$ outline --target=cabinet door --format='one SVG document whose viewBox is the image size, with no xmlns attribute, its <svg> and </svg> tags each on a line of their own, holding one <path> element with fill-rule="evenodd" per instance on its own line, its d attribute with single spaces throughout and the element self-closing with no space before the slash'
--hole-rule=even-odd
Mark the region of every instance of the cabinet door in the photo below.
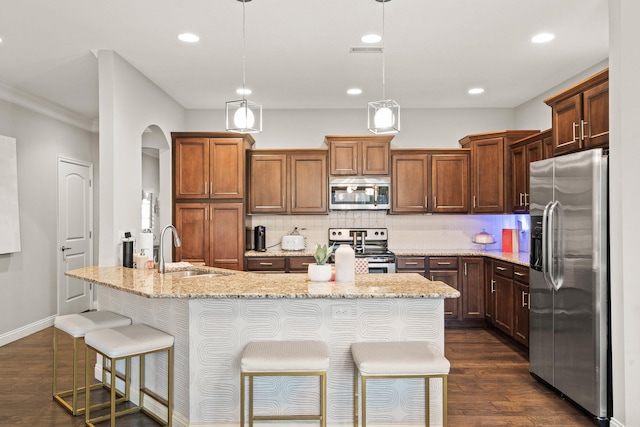
<svg viewBox="0 0 640 427">
<path fill-rule="evenodd" d="M 493 278 L 493 261 L 487 258 L 485 261 L 485 299 L 484 297 L 485 305 L 485 317 L 487 325 L 492 325 L 494 316 L 494 304 L 495 282 Z"/>
<path fill-rule="evenodd" d="M 575 151 L 581 148 L 580 131 L 580 126 L 582 115 L 582 95 L 579 94 L 559 102 L 552 107 L 553 148 L 554 155 Z"/>
<path fill-rule="evenodd" d="M 485 314 L 484 293 L 484 259 L 481 257 L 461 257 L 462 267 L 462 319 L 483 319 Z"/>
<path fill-rule="evenodd" d="M 543 138 L 542 143 L 542 159 L 546 159 L 554 157 L 553 156 L 553 138 L 554 137 L 551 136 Z"/>
<path fill-rule="evenodd" d="M 504 177 L 503 138 L 489 138 L 484 140 L 473 141 L 472 149 L 472 192 L 473 198 L 472 209 L 472 213 L 503 213 L 504 209 Z"/>
<path fill-rule="evenodd" d="M 315 258 L 307 256 L 302 257 L 288 257 L 288 271 L 292 273 L 300 273 L 308 271 L 308 265 L 316 263 Z"/>
<path fill-rule="evenodd" d="M 287 154 L 251 154 L 251 162 L 250 213 L 287 213 L 287 208 L 286 200 L 287 198 Z"/>
<path fill-rule="evenodd" d="M 425 257 L 414 257 L 400 256 L 396 258 L 396 270 L 399 272 L 415 272 L 420 274 L 426 277 L 425 268 Z"/>
<path fill-rule="evenodd" d="M 511 199 L 513 203 L 513 212 L 516 213 L 527 212 L 526 206 L 525 197 L 528 191 L 527 179 L 529 174 L 528 168 L 528 164 L 526 156 L 526 146 L 519 146 L 511 149 L 511 173 L 512 171 Z"/>
<path fill-rule="evenodd" d="M 368 141 L 361 141 L 361 152 L 362 156 L 361 165 L 361 173 L 364 175 L 389 175 L 389 159 L 390 147 L 388 142 Z"/>
<path fill-rule="evenodd" d="M 209 265 L 216 267 L 238 270 L 242 270 L 244 262 L 244 211 L 242 203 L 210 203 L 210 217 L 211 221 L 209 239 L 210 245 L 211 260 Z"/>
<path fill-rule="evenodd" d="M 243 140 L 238 138 L 212 138 L 210 141 L 210 184 L 209 193 L 211 198 L 218 199 L 242 199 L 244 196 L 244 188 L 245 166 L 243 144 Z"/>
<path fill-rule="evenodd" d="M 427 211 L 427 207 L 428 189 L 427 185 L 428 175 L 428 155 L 399 154 L 392 156 L 392 211 L 397 213 L 404 212 L 414 212 L 421 213 Z"/>
<path fill-rule="evenodd" d="M 290 154 L 290 173 L 291 213 L 326 213 L 327 209 L 328 189 L 326 155 L 316 154 Z"/>
<path fill-rule="evenodd" d="M 469 209 L 469 158 L 466 154 L 454 155 L 435 154 L 431 156 L 431 165 L 432 169 L 431 176 L 432 212 L 437 213 L 468 213 Z"/>
<path fill-rule="evenodd" d="M 210 252 L 209 243 L 209 203 L 176 203 L 175 208 L 175 226 L 182 243 L 181 247 L 174 249 L 174 261 L 182 261 L 209 264 L 209 256 Z"/>
<path fill-rule="evenodd" d="M 430 270 L 430 279 L 433 281 L 441 281 L 460 291 L 458 279 L 458 270 Z M 446 298 L 444 301 L 444 315 L 445 319 L 459 319 L 459 312 L 460 298 Z"/>
<path fill-rule="evenodd" d="M 529 286 L 514 280 L 514 310 L 515 314 L 514 319 L 513 337 L 518 341 L 527 346 L 529 345 Z"/>
<path fill-rule="evenodd" d="M 530 184 L 530 178 L 529 165 L 533 162 L 544 159 L 543 146 L 543 141 L 535 141 L 526 145 L 525 152 L 526 150 L 526 166 L 525 173 L 526 181 L 524 201 L 526 212 L 529 212 L 530 198 L 529 190 Z"/>
<path fill-rule="evenodd" d="M 609 98 L 608 81 L 596 86 L 584 92 L 583 96 L 584 110 L 584 121 L 583 125 L 584 133 L 584 146 L 587 148 L 605 145 L 609 143 Z"/>
<path fill-rule="evenodd" d="M 286 270 L 284 257 L 247 257 L 247 270 L 257 272 L 271 272 L 284 273 Z"/>
<path fill-rule="evenodd" d="M 329 144 L 330 154 L 329 152 L 330 164 L 330 175 L 358 175 L 358 141 L 333 141 Z"/>
<path fill-rule="evenodd" d="M 514 299 L 513 280 L 496 275 L 494 275 L 494 325 L 509 335 L 513 335 L 513 324 L 514 310 L 513 303 Z"/>
<path fill-rule="evenodd" d="M 208 198 L 210 189 L 209 178 L 210 165 L 209 160 L 209 138 L 181 138 L 176 140 L 174 159 L 174 169 L 175 183 L 174 190 L 176 199 L 197 199 Z"/>
</svg>

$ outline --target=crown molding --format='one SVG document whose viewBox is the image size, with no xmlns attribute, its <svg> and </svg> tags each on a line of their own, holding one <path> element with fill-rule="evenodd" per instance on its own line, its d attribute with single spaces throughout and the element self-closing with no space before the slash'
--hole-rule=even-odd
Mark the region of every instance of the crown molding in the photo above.
<svg viewBox="0 0 640 427">
<path fill-rule="evenodd" d="M 98 132 L 98 121 L 81 115 L 63 107 L 39 97 L 24 92 L 0 80 L 0 98 L 6 101 L 38 113 L 90 132 Z"/>
</svg>

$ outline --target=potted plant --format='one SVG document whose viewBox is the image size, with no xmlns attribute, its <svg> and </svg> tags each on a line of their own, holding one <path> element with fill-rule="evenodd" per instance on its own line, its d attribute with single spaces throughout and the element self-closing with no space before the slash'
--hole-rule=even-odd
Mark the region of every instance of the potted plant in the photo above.
<svg viewBox="0 0 640 427">
<path fill-rule="evenodd" d="M 322 245 L 316 242 L 315 246 L 314 257 L 317 263 L 308 265 L 308 275 L 311 281 L 329 281 L 332 273 L 331 266 L 332 265 L 326 264 L 329 259 L 334 249 L 334 245 L 328 246 L 326 244 Z"/>
</svg>

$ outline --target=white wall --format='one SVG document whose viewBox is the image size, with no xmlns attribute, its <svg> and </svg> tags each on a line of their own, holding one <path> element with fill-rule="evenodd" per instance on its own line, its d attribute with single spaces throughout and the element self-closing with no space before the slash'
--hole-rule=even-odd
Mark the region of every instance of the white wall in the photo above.
<svg viewBox="0 0 640 427">
<path fill-rule="evenodd" d="M 166 136 L 166 146 L 160 150 L 159 166 L 160 170 L 160 191 L 163 195 L 160 208 L 162 218 L 171 218 L 171 135 L 171 131 L 184 128 L 184 109 L 163 91 L 113 51 L 99 51 L 98 56 L 99 70 L 100 120 L 100 157 L 101 163 L 100 176 L 102 184 L 100 199 L 101 210 L 100 219 L 100 265 L 110 265 L 121 264 L 121 237 L 123 231 L 131 231 L 135 237 L 140 233 L 140 208 L 142 184 L 141 158 L 142 136 L 147 126 L 156 125 Z M 170 250 L 165 254 L 170 258 Z"/>
<path fill-rule="evenodd" d="M 515 125 L 513 109 L 401 109 L 401 132 L 394 137 L 391 147 L 398 148 L 459 148 L 458 140 L 467 135 L 491 131 L 510 129 Z M 325 148 L 324 139 L 325 135 L 371 135 L 367 129 L 367 117 L 366 102 L 361 109 L 286 110 L 268 110 L 268 106 L 263 105 L 263 132 L 254 136 L 256 142 L 253 148 Z M 187 110 L 186 122 L 188 131 L 201 131 L 224 130 L 224 110 Z"/>
<path fill-rule="evenodd" d="M 18 253 L 0 255 L 0 345 L 18 338 L 46 326 L 57 313 L 57 259 L 59 252 L 57 245 L 57 160 L 59 156 L 97 163 L 95 140 L 89 132 L 0 99 L 0 134 L 16 138 L 17 142 L 18 182 L 22 250 Z"/>
<path fill-rule="evenodd" d="M 640 231 L 638 224 L 638 213 L 640 209 L 637 184 L 640 179 L 640 146 L 640 129 L 637 124 L 637 119 L 640 115 L 640 87 L 637 82 L 640 71 L 640 52 L 637 47 L 637 42 L 640 38 L 640 29 L 636 23 L 640 13 L 640 3 L 636 0 L 610 0 L 610 114 L 611 120 L 610 159 L 611 294 L 612 318 L 613 386 L 615 425 L 640 426 L 640 386 L 640 343 L 637 328 L 640 323 L 640 291 L 637 266 L 640 253 L 638 246 Z"/>
</svg>

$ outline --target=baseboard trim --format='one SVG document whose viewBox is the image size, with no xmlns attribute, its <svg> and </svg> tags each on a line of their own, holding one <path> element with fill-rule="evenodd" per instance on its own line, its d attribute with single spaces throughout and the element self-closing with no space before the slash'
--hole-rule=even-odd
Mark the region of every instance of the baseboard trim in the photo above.
<svg viewBox="0 0 640 427">
<path fill-rule="evenodd" d="M 47 328 L 53 326 L 56 315 L 53 315 L 17 329 L 8 332 L 4 334 L 0 335 L 0 347 L 5 345 L 23 338 Z"/>
</svg>

